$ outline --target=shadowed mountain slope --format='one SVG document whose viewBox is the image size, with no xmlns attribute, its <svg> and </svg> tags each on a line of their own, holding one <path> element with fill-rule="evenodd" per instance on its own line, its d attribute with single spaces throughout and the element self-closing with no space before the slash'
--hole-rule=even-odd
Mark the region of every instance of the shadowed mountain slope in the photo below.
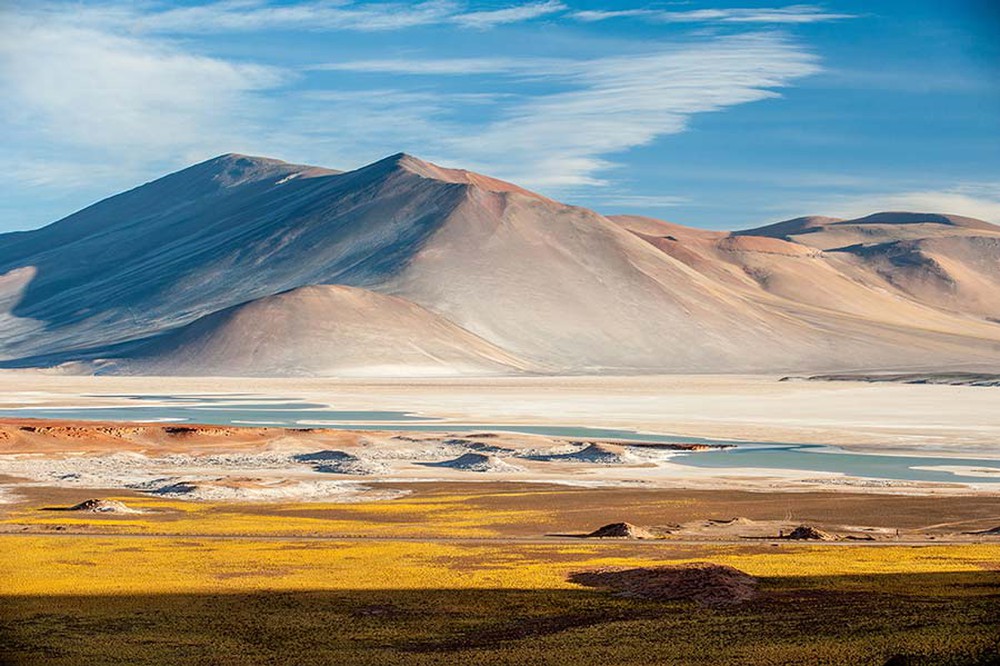
<svg viewBox="0 0 1000 666">
<path fill-rule="evenodd" d="M 408 170 L 403 156 L 395 156 L 353 172 L 343 173 L 227 154 L 101 202 L 45 228 L 0 239 L 0 275 L 29 266 L 34 273 L 10 315 L 45 323 L 29 336 L 3 335 L 7 357 L 56 349 L 84 348 L 142 337 L 187 322 L 220 309 L 316 282 L 370 285 L 398 270 L 461 198 L 461 185 L 427 179 Z"/>
</svg>

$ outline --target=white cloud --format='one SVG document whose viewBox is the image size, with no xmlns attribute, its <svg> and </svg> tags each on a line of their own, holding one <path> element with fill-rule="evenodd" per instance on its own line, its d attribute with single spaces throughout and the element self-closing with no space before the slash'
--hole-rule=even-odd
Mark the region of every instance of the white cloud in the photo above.
<svg viewBox="0 0 1000 666">
<path fill-rule="evenodd" d="M 532 58 L 398 59 L 347 61 L 315 66 L 320 69 L 387 74 L 466 76 L 488 74 L 551 81 L 560 92 L 510 96 L 494 106 L 495 119 L 473 127 L 458 124 L 448 127 L 445 113 L 439 113 L 438 126 L 447 129 L 435 135 L 435 153 L 454 163 L 481 170 L 553 193 L 577 187 L 605 185 L 604 173 L 615 166 L 608 156 L 647 144 L 662 136 L 683 132 L 692 115 L 777 96 L 777 90 L 819 70 L 816 57 L 779 35 L 769 33 L 701 41 L 637 55 L 589 59 Z"/>
<path fill-rule="evenodd" d="M 563 3 L 556 0 L 528 4 L 496 10 L 469 12 L 457 15 L 453 19 L 455 23 L 466 27 L 482 29 L 492 27 L 503 24 L 520 22 L 564 11 L 567 7 Z"/>
<path fill-rule="evenodd" d="M 535 0 L 487 9 L 477 9 L 470 0 L 423 0 L 418 2 L 339 0 L 309 0 L 276 3 L 272 0 L 217 0 L 213 2 L 177 6 L 109 0 L 73 8 L 79 23 L 126 30 L 136 34 L 143 32 L 185 34 L 281 30 L 378 32 L 437 25 L 451 25 L 474 29 L 485 29 L 563 14 L 582 22 L 595 22 L 621 18 L 638 18 L 661 23 L 721 23 L 802 24 L 854 18 L 854 15 L 827 11 L 820 6 L 804 4 L 767 8 L 711 8 L 677 11 L 657 9 L 585 10 L 572 12 L 562 0 Z M 59 17 L 67 12 L 66 5 L 52 0 L 25 3 L 37 13 Z"/>
<path fill-rule="evenodd" d="M 296 29 L 303 30 L 339 30 L 376 31 L 395 30 L 444 22 L 458 11 L 458 5 L 448 0 L 430 0 L 419 3 L 362 3 L 328 1 L 304 2 L 286 5 L 272 5 L 262 0 L 224 0 L 204 5 L 184 7 L 146 14 L 134 23 L 138 29 L 159 32 L 172 32 L 185 33 Z"/>
<path fill-rule="evenodd" d="M 778 89 L 819 70 L 815 56 L 777 33 L 708 38 L 667 47 L 651 45 L 638 54 L 597 58 L 492 58 L 359 60 L 317 65 L 320 70 L 427 75 L 496 74 L 485 89 L 482 78 L 452 79 L 446 87 L 429 78 L 418 90 L 387 87 L 317 89 L 326 79 L 295 87 L 296 75 L 281 69 L 192 53 L 192 43 L 126 30 L 116 5 L 93 16 L 84 11 L 62 16 L 48 12 L 7 12 L 0 28 L 0 81 L 6 93 L 0 100 L 0 117 L 16 139 L 5 146 L 7 171 L 38 188 L 80 182 L 71 165 L 111 188 L 224 152 L 247 152 L 347 169 L 401 150 L 453 165 L 477 169 L 558 195 L 605 183 L 617 154 L 684 130 L 692 116 L 779 95 Z M 255 0 L 221 2 L 227 12 L 263 6 Z M 114 165 L 112 170 L 87 171 L 87 165 Z M 362 7 L 324 3 L 325 10 Z M 444 3 L 423 3 L 415 8 L 444 7 Z M 552 7 L 554 3 L 532 3 L 532 7 Z M 547 85 L 521 85 L 526 80 Z"/>
<path fill-rule="evenodd" d="M 256 92 L 279 85 L 286 76 L 278 69 L 258 65 L 234 63 L 187 53 L 167 41 L 143 40 L 35 17 L 7 13 L 0 29 L 0 81 L 5 92 L 0 101 L 0 117 L 26 141 L 34 138 L 42 145 L 62 144 L 91 147 L 121 155 L 133 151 L 176 151 L 199 146 L 209 137 L 225 138 L 234 124 L 239 124 Z"/>
<path fill-rule="evenodd" d="M 665 23 L 754 23 L 781 24 L 800 24 L 822 22 L 854 18 L 854 15 L 828 12 L 817 6 L 811 5 L 793 5 L 779 8 L 732 8 L 674 11 L 647 9 L 613 10 L 587 10 L 573 13 L 571 17 L 584 22 L 595 22 L 619 18 L 641 18 L 649 21 Z"/>
<path fill-rule="evenodd" d="M 508 73 L 524 67 L 525 61 L 508 58 L 454 58 L 450 59 L 397 59 L 351 60 L 313 65 L 306 69 L 314 71 L 341 71 L 386 74 L 425 75 L 433 76 Z"/>
<path fill-rule="evenodd" d="M 586 10 L 574 12 L 571 17 L 584 22 L 595 22 L 619 18 L 648 17 L 664 13 L 660 10 L 642 9 L 630 9 L 628 10 Z"/>
<path fill-rule="evenodd" d="M 783 8 L 761 9 L 738 9 L 728 10 L 725 15 L 717 20 L 727 23 L 761 23 L 798 24 L 824 22 L 856 18 L 857 15 L 827 12 L 818 7 L 806 5 L 797 5 Z"/>
<path fill-rule="evenodd" d="M 776 90 L 820 70 L 815 57 L 778 35 L 766 34 L 717 39 L 635 56 L 578 61 L 565 68 L 564 80 L 573 90 L 524 98 L 506 110 L 502 118 L 475 132 L 448 141 L 453 152 L 474 164 L 488 166 L 497 174 L 537 187 L 554 188 L 603 184 L 600 173 L 613 165 L 606 156 L 650 143 L 658 137 L 684 131 L 691 116 L 777 96 Z"/>
<path fill-rule="evenodd" d="M 175 7 L 170 9 L 140 11 L 130 4 L 113 4 L 88 12 L 89 19 L 135 32 L 186 34 L 280 30 L 381 32 L 436 25 L 456 25 L 464 28 L 487 29 L 502 25 L 526 21 L 564 11 L 567 7 L 557 0 L 548 0 L 511 5 L 491 10 L 470 10 L 465 2 L 454 0 L 425 0 L 421 2 L 357 2 L 350 0 L 321 0 L 276 4 L 267 0 L 221 0 L 205 4 Z"/>
</svg>

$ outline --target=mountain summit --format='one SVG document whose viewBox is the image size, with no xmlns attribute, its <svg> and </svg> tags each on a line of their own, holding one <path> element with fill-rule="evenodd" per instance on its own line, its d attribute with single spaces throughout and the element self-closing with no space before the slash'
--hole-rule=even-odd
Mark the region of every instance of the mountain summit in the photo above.
<svg viewBox="0 0 1000 666">
<path fill-rule="evenodd" d="M 712 232 L 634 216 L 610 217 L 557 202 L 496 178 L 439 166 L 401 153 L 352 171 L 342 172 L 232 153 L 214 158 L 95 204 L 40 230 L 4 235 L 0 244 L 0 353 L 8 366 L 54 365 L 86 372 L 246 375 L 305 374 L 309 375 L 702 372 L 780 372 L 985 366 L 1000 362 L 1000 228 L 978 220 L 935 214 L 881 213 L 856 220 L 810 217 L 741 232 Z"/>
</svg>

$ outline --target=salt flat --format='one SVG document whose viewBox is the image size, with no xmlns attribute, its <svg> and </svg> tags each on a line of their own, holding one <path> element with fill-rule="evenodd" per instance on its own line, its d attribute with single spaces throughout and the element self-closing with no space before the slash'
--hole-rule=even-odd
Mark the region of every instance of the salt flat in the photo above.
<svg viewBox="0 0 1000 666">
<path fill-rule="evenodd" d="M 69 376 L 11 371 L 0 373 L 0 409 L 25 406 L 87 406 L 125 404 L 128 400 L 112 396 L 136 394 L 165 394 L 248 393 L 320 403 L 342 410 L 400 410 L 466 422 L 629 428 L 690 436 L 768 441 L 835 444 L 852 450 L 913 453 L 938 451 L 988 457 L 1000 457 L 1000 389 L 958 386 L 778 381 L 778 376 L 731 376 L 709 375 L 620 377 L 510 377 L 344 380 L 324 378 L 238 378 Z"/>
</svg>

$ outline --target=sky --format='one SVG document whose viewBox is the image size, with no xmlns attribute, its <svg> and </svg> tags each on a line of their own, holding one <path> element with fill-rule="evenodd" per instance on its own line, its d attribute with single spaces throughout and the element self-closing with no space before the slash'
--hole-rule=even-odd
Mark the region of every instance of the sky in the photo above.
<svg viewBox="0 0 1000 666">
<path fill-rule="evenodd" d="M 211 2 L 0 0 L 0 231 L 30 229 L 55 221 L 93 202 L 222 153 L 235 152 L 348 170 L 398 152 L 503 178 L 557 199 L 603 212 L 641 214 L 708 229 L 744 228 L 806 214 L 855 216 L 879 210 L 913 210 L 964 214 L 1000 223 L 1000 5 L 992 0 L 845 0 L 814 4 L 739 1 L 433 0 L 406 3 L 357 0 L 223 0 Z"/>
</svg>

